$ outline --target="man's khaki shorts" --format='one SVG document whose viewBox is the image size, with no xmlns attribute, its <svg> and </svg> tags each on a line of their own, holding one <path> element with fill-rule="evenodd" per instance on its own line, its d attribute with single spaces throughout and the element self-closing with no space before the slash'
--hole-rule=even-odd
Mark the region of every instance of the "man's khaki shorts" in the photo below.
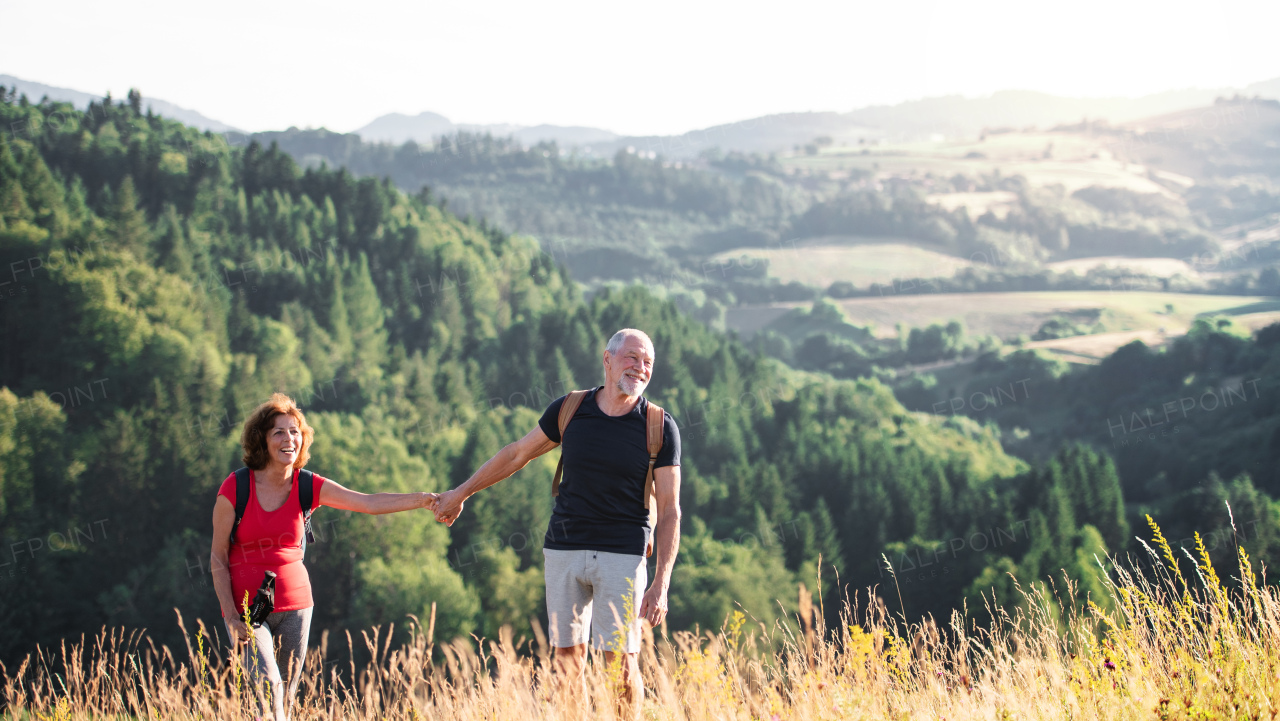
<svg viewBox="0 0 1280 721">
<path fill-rule="evenodd" d="M 585 644 L 590 639 L 597 650 L 638 654 L 640 648 L 639 606 L 647 584 L 647 565 L 644 556 L 587 550 L 564 550 L 544 549 L 546 596 L 549 620 L 550 643 L 555 649 Z"/>
</svg>

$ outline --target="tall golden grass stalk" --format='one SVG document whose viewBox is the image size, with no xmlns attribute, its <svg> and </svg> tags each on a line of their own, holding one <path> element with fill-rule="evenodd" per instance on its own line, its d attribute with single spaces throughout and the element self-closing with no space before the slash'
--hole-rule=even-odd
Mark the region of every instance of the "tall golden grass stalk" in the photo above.
<svg viewBox="0 0 1280 721">
<path fill-rule="evenodd" d="M 1280 709 L 1280 593 L 1259 581 L 1246 552 L 1238 551 L 1239 584 L 1229 588 L 1221 582 L 1201 546 L 1194 579 L 1183 576 L 1155 523 L 1150 569 L 1114 568 L 1110 574 L 1108 611 L 1092 601 L 1080 607 L 1069 579 L 1062 594 L 1037 584 L 1015 608 L 989 607 L 992 623 L 983 627 L 956 611 L 944 626 L 930 619 L 908 625 L 871 594 L 865 606 L 846 600 L 840 629 L 828 629 L 801 590 L 802 617 L 770 628 L 735 611 L 719 631 L 656 637 L 647 627 L 640 661 L 647 691 L 642 717 L 653 719 L 1274 719 Z M 293 712 L 293 719 L 608 719 L 618 717 L 616 679 L 598 658 L 588 669 L 589 700 L 557 698 L 543 633 L 535 622 L 533 641 L 516 640 L 508 627 L 494 640 L 459 639 L 440 645 L 411 617 L 409 642 L 393 650 L 390 629 L 361 634 L 370 663 L 341 675 L 329 659 L 328 634 L 308 655 L 305 675 Z M 189 640 L 184 661 L 137 631 L 104 630 L 95 638 L 37 650 L 15 669 L 0 668 L 6 718 L 68 719 L 127 718 L 169 719 L 252 718 L 253 698 L 237 689 L 238 662 L 222 653 L 202 625 L 191 635 L 177 618 Z"/>
</svg>

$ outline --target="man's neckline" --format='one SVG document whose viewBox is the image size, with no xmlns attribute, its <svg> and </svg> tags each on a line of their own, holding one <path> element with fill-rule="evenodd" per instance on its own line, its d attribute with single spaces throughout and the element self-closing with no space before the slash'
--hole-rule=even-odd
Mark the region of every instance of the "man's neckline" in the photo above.
<svg viewBox="0 0 1280 721">
<path fill-rule="evenodd" d="M 598 392 L 604 388 L 599 387 L 593 390 L 591 398 L 592 402 L 596 405 L 601 414 L 609 418 L 623 418 L 631 414 L 640 410 L 640 405 L 648 402 L 642 394 L 631 409 L 624 413 L 619 415 L 612 415 L 608 413 L 599 405 L 598 398 Z"/>
</svg>

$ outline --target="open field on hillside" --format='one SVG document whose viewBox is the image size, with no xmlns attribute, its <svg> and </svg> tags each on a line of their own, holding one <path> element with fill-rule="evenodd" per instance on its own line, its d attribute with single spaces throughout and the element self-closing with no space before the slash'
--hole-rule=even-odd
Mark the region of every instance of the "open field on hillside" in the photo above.
<svg viewBox="0 0 1280 721">
<path fill-rule="evenodd" d="M 1109 332 L 1025 343 L 1022 348 L 1038 348 L 1050 351 L 1068 362 L 1088 364 L 1096 364 L 1119 348 L 1136 340 L 1152 347 L 1159 347 L 1184 334 L 1189 328 L 1172 323 L 1157 329 Z M 1250 331 L 1254 331 L 1280 321 L 1280 309 L 1262 312 L 1231 315 L 1233 323 Z"/>
<path fill-rule="evenodd" d="M 1172 195 L 1166 188 L 1148 178 L 1148 167 L 1115 158 L 1109 140 L 1069 131 L 1012 132 L 987 135 L 985 140 L 946 140 L 866 146 L 837 146 L 825 148 L 816 155 L 797 154 L 783 159 L 784 164 L 799 169 L 837 174 L 854 170 L 869 171 L 888 176 L 930 173 L 948 177 L 958 173 L 971 176 L 988 174 L 998 169 L 1003 176 L 1024 175 L 1034 185 L 1062 184 L 1068 192 L 1092 185 L 1127 188 L 1139 192 Z"/>
<path fill-rule="evenodd" d="M 1005 339 L 1034 334 L 1043 323 L 1058 316 L 1091 309 L 1107 310 L 1108 332 L 1165 330 L 1165 334 L 1176 334 L 1190 325 L 1197 315 L 1217 313 L 1246 317 L 1280 310 L 1280 299 L 1258 296 L 1235 296 L 1148 292 L 1083 292 L 1062 292 L 925 294 L 858 298 L 836 301 L 852 324 L 871 326 L 879 337 L 892 337 L 897 334 L 896 325 L 900 323 L 908 327 L 923 327 L 933 323 L 961 320 L 971 335 L 993 335 Z M 728 327 L 748 336 L 802 303 L 779 303 L 770 305 L 729 309 L 726 318 Z"/>
<path fill-rule="evenodd" d="M 1149 257 L 1143 258 L 1112 256 L 1100 256 L 1048 263 L 1043 266 L 1047 269 L 1056 272 L 1064 272 L 1073 271 L 1080 276 L 1095 268 L 1124 268 L 1155 277 L 1169 278 L 1179 274 L 1190 278 L 1199 277 L 1199 272 L 1191 264 L 1182 259 Z"/>
<path fill-rule="evenodd" d="M 796 281 L 824 289 L 836 281 L 847 281 L 863 289 L 875 283 L 890 284 L 896 279 L 914 277 L 950 277 L 958 270 L 975 264 L 966 260 L 923 248 L 905 241 L 884 241 L 879 239 L 847 238 L 820 238 L 792 247 L 761 249 L 739 249 L 718 254 L 713 259 L 722 263 L 732 262 L 749 268 L 753 260 L 768 260 L 769 275 L 785 282 Z"/>
<path fill-rule="evenodd" d="M 1221 296 L 1192 294 L 1144 292 L 1085 292 L 936 294 L 875 298 L 859 298 L 840 301 L 839 305 L 853 324 L 874 325 L 881 336 L 895 336 L 894 325 L 900 322 L 912 327 L 956 319 L 963 320 L 970 334 L 981 335 L 989 334 L 1008 339 L 1024 334 L 1031 335 L 1045 322 L 1059 315 L 1086 309 L 1102 309 L 1110 311 L 1111 332 L 1164 329 L 1171 333 L 1188 326 L 1196 316 L 1209 313 L 1233 315 L 1280 309 L 1280 300 L 1261 296 Z M 1173 305 L 1172 313 L 1166 310 L 1167 305 Z"/>
<path fill-rule="evenodd" d="M 1018 196 L 1010 191 L 989 191 L 985 192 L 967 192 L 937 193 L 927 196 L 928 201 L 951 211 L 964 207 L 971 220 L 975 220 L 989 211 L 999 218 L 1004 219 L 1018 200 Z"/>
<path fill-rule="evenodd" d="M 1254 331 L 1273 324 L 1280 322 L 1280 311 L 1273 310 L 1260 312 L 1237 315 L 1231 318 L 1237 324 Z"/>
<path fill-rule="evenodd" d="M 1092 334 L 1057 339 L 1028 342 L 1022 348 L 1047 350 L 1069 362 L 1083 364 L 1096 364 L 1119 348 L 1132 342 L 1139 341 L 1150 347 L 1160 347 L 1176 336 L 1184 334 L 1187 329 L 1183 327 L 1165 328 L 1157 330 L 1124 331 Z"/>
</svg>

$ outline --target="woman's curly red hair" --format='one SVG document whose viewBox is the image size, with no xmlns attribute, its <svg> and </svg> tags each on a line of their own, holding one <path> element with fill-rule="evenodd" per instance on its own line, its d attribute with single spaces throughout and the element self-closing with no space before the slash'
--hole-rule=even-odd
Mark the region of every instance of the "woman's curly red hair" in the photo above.
<svg viewBox="0 0 1280 721">
<path fill-rule="evenodd" d="M 267 433 L 274 425 L 276 418 L 281 415 L 289 415 L 297 421 L 302 434 L 302 444 L 297 461 L 294 465 L 295 469 L 303 468 L 310 458 L 309 450 L 314 438 L 314 429 L 306 422 L 305 417 L 292 398 L 280 393 L 274 393 L 269 400 L 257 407 L 244 422 L 241 439 L 243 453 L 242 460 L 246 467 L 256 470 L 264 469 L 268 463 Z"/>
</svg>

